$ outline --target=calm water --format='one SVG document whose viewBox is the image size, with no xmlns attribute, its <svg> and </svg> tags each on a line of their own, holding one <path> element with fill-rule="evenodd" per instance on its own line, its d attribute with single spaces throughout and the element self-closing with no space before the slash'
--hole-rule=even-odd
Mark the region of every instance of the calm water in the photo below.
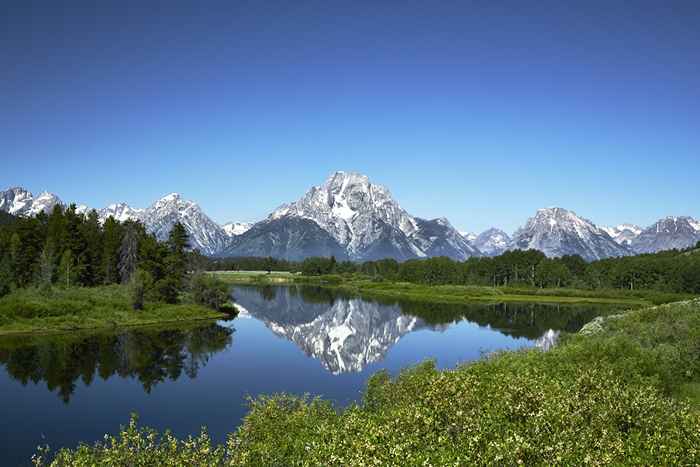
<svg viewBox="0 0 700 467">
<path fill-rule="evenodd" d="M 0 338 L 0 405 L 2 416 L 0 443 L 3 465 L 26 464 L 37 445 L 73 446 L 80 440 L 93 442 L 127 422 L 129 413 L 138 412 L 142 423 L 161 429 L 170 428 L 179 436 L 197 432 L 205 424 L 215 439 L 220 440 L 238 425 L 245 412 L 245 396 L 278 392 L 321 395 L 343 405 L 359 398 L 366 377 L 383 368 L 394 374 L 400 369 L 432 357 L 440 367 L 451 367 L 495 350 L 535 346 L 548 348 L 562 331 L 573 332 L 598 314 L 609 311 L 591 306 L 568 307 L 553 305 L 485 305 L 453 306 L 367 301 L 312 287 L 235 287 L 232 294 L 244 311 L 233 321 L 170 328 L 152 328 L 109 333 L 65 335 L 39 338 Z"/>
</svg>

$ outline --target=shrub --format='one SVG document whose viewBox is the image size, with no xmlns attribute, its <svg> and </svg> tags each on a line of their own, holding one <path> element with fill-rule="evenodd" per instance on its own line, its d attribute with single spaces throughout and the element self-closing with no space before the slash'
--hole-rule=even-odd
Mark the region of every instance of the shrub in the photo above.
<svg viewBox="0 0 700 467">
<path fill-rule="evenodd" d="M 191 281 L 191 291 L 193 300 L 198 304 L 220 311 L 230 300 L 230 287 L 224 282 L 213 275 L 201 273 L 194 276 Z"/>
<path fill-rule="evenodd" d="M 129 282 L 129 292 L 131 304 L 134 310 L 143 310 L 146 292 L 152 287 L 153 283 L 151 275 L 146 271 L 139 268 L 132 275 Z"/>
</svg>

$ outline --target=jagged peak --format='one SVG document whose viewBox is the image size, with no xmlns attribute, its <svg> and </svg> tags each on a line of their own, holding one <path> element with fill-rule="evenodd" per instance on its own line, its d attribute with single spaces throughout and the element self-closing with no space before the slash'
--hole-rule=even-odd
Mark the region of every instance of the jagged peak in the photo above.
<svg viewBox="0 0 700 467">
<path fill-rule="evenodd" d="M 170 202 L 177 201 L 181 200 L 181 196 L 180 194 L 176 192 L 172 192 L 160 198 L 159 201 L 166 202 Z"/>
<path fill-rule="evenodd" d="M 19 193 L 30 194 L 28 195 L 33 196 L 31 192 L 25 188 L 21 186 L 10 186 L 12 187 L 8 187 L 6 191 L 12 192 L 16 194 Z"/>
</svg>

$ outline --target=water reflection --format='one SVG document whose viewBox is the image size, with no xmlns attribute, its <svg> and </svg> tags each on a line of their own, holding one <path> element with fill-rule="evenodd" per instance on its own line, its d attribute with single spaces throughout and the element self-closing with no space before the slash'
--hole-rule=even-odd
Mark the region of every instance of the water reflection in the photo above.
<svg viewBox="0 0 700 467">
<path fill-rule="evenodd" d="M 554 345 L 561 331 L 575 332 L 602 310 L 589 306 L 570 306 L 539 304 L 485 304 L 451 305 L 401 301 L 373 301 L 345 295 L 327 289 L 304 286 L 286 287 L 237 287 L 234 291 L 235 301 L 242 310 L 241 317 L 250 316 L 263 322 L 272 332 L 293 342 L 307 354 L 320 361 L 324 368 L 334 374 L 361 371 L 368 365 L 382 360 L 390 349 L 406 334 L 423 329 L 444 331 L 457 322 L 467 321 L 515 338 L 526 338 L 545 351 Z"/>
<path fill-rule="evenodd" d="M 230 329 L 209 322 L 209 324 L 169 329 L 148 328 L 91 334 L 77 333 L 53 336 L 31 337 L 7 337 L 0 340 L 0 362 L 10 376 L 25 385 L 45 381 L 48 389 L 56 392 L 64 402 L 68 403 L 80 379 L 87 387 L 98 377 L 106 380 L 113 376 L 137 379 L 148 394 L 158 384 L 168 380 L 176 381 L 184 375 L 195 379 L 200 368 L 207 364 L 211 356 L 229 346 L 232 339 Z"/>
</svg>

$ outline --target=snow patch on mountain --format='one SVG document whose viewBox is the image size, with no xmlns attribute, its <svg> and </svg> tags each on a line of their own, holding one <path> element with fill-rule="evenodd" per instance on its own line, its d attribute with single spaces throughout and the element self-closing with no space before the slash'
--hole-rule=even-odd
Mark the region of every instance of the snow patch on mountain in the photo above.
<svg viewBox="0 0 700 467">
<path fill-rule="evenodd" d="M 154 234 L 160 240 L 166 240 L 175 223 L 179 222 L 183 224 L 189 236 L 190 246 L 198 249 L 205 255 L 215 255 L 227 247 L 229 238 L 223 228 L 209 218 L 195 202 L 183 199 L 179 193 L 171 193 L 158 200 L 145 210 L 141 219 L 149 232 Z"/>
<path fill-rule="evenodd" d="M 230 237 L 241 235 L 249 230 L 255 224 L 246 222 L 231 222 L 223 225 L 222 227 L 225 233 Z"/>
<path fill-rule="evenodd" d="M 497 256 L 506 251 L 511 240 L 509 236 L 502 230 L 495 228 L 490 228 L 478 235 L 472 242 L 477 249 L 485 255 L 490 256 Z"/>
<path fill-rule="evenodd" d="M 634 239 L 642 232 L 642 228 L 633 224 L 620 224 L 620 225 L 612 227 L 605 226 L 601 227 L 604 231 L 610 235 L 618 244 L 622 245 L 629 246 Z"/>
<path fill-rule="evenodd" d="M 643 230 L 631 243 L 631 247 L 635 253 L 651 253 L 673 249 L 683 249 L 691 247 L 697 244 L 700 240 L 700 230 L 698 221 L 692 217 L 684 216 L 669 216 L 658 221 L 651 226 Z"/>
<path fill-rule="evenodd" d="M 4 191 L 0 192 L 0 210 L 4 211 L 10 214 L 20 216 L 27 217 L 34 216 L 42 212 L 50 214 L 55 206 L 63 204 L 59 197 L 54 194 L 45 191 L 36 197 L 29 191 L 21 187 L 12 187 Z"/>
<path fill-rule="evenodd" d="M 605 258 L 630 255 L 630 251 L 625 247 L 616 243 L 608 233 L 588 220 L 578 216 L 574 212 L 555 207 L 538 210 L 535 216 L 529 219 L 524 227 L 516 231 L 508 249 L 535 249 L 541 251 L 549 257 L 558 257 L 566 255 L 578 255 L 589 261 Z"/>
<path fill-rule="evenodd" d="M 312 187 L 302 198 L 290 204 L 283 205 L 270 214 L 268 220 L 295 217 L 312 220 L 333 237 L 342 247 L 346 248 L 349 257 L 356 260 L 377 259 L 383 257 L 393 257 L 400 260 L 434 255 L 431 251 L 449 252 L 451 256 L 462 259 L 479 253 L 444 219 L 426 220 L 411 216 L 395 201 L 387 188 L 370 182 L 367 176 L 350 172 L 336 172 L 321 185 Z"/>
</svg>

